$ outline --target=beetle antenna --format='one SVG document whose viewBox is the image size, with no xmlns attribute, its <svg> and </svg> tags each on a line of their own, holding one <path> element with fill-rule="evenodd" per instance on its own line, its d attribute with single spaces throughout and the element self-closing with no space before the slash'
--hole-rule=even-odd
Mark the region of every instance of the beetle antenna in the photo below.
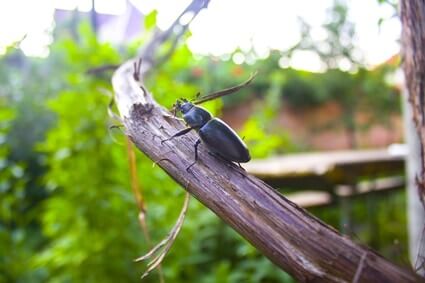
<svg viewBox="0 0 425 283">
<path fill-rule="evenodd" d="M 208 101 L 227 95 L 234 93 L 245 87 L 251 83 L 252 81 L 256 76 L 258 72 L 256 70 L 246 81 L 238 85 L 228 88 L 209 94 L 201 97 L 192 103 L 196 104 L 200 104 L 204 102 Z"/>
</svg>

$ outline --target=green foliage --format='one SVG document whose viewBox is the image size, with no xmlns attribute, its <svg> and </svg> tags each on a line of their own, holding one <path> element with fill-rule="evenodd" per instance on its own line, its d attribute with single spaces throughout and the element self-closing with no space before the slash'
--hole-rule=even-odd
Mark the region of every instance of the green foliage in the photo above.
<svg viewBox="0 0 425 283">
<path fill-rule="evenodd" d="M 290 105 L 295 108 L 307 108 L 317 106 L 324 102 L 329 100 L 328 92 L 322 91 L 318 85 L 320 80 L 318 77 L 319 75 L 308 72 L 298 71 L 292 69 L 288 69 L 281 73 L 284 78 L 284 82 L 282 87 L 281 94 L 282 100 Z"/>
<path fill-rule="evenodd" d="M 407 229 L 406 204 L 406 196 L 404 191 L 399 191 L 383 196 L 369 195 L 361 198 L 349 200 L 349 208 L 345 208 L 349 213 L 349 218 L 345 218 L 341 212 L 342 206 L 338 206 L 325 208 L 317 208 L 311 209 L 311 212 L 327 223 L 334 227 L 339 227 L 355 240 L 361 244 L 365 244 L 380 252 L 383 256 L 399 264 L 410 268 L 409 260 L 407 256 L 408 238 Z"/>
<path fill-rule="evenodd" d="M 323 73 L 313 73 L 288 69 L 282 70 L 282 77 L 285 79 L 282 88 L 282 99 L 295 108 L 308 108 L 320 105 L 331 101 L 336 102 L 344 108 L 351 108 L 355 111 L 375 112 L 376 109 L 380 109 L 380 113 L 386 113 L 381 117 L 387 117 L 386 115 L 400 110 L 399 98 L 396 90 L 387 83 L 386 78 L 393 70 L 390 68 L 381 67 L 373 70 L 369 70 L 362 68 L 354 73 L 345 72 L 338 69 L 330 69 Z M 375 118 L 381 118 L 377 115 Z"/>
<path fill-rule="evenodd" d="M 28 217 L 17 217 L 17 211 L 22 212 L 23 207 L 20 202 L 24 200 L 25 196 L 25 179 L 23 178 L 23 165 L 12 161 L 8 159 L 10 153 L 10 149 L 6 141 L 7 134 L 10 129 L 10 125 L 16 114 L 11 110 L 6 109 L 0 112 L 0 119 L 2 122 L 0 128 L 0 194 L 1 198 L 0 213 L 0 249 L 3 251 L 13 248 L 13 252 L 8 253 L 0 252 L 0 282 L 5 282 L 13 277 L 17 274 L 24 272 L 22 268 L 16 261 L 20 260 L 25 262 L 25 258 L 28 254 L 29 245 L 24 241 L 28 239 L 25 232 L 29 230 L 23 228 L 28 221 Z M 4 109 L 5 106 L 2 100 L 0 100 L 0 105 Z"/>
<path fill-rule="evenodd" d="M 44 203 L 42 217 L 43 233 L 49 240 L 49 244 L 35 257 L 33 262 L 36 267 L 49 266 L 50 280 L 67 281 L 105 282 L 128 281 L 135 280 L 137 275 L 130 271 L 135 268 L 131 261 L 138 249 L 137 239 L 141 235 L 134 219 L 135 209 L 131 194 L 124 186 L 129 185 L 126 176 L 117 172 L 119 165 L 125 165 L 125 160 L 113 157 L 125 156 L 125 152 L 122 148 L 114 146 L 108 135 L 108 129 L 105 123 L 108 119 L 105 109 L 96 105 L 107 105 L 108 97 L 101 95 L 97 89 L 105 84 L 84 75 L 83 70 L 80 70 L 70 78 L 79 82 L 78 89 L 60 92 L 58 97 L 49 104 L 58 116 L 57 125 L 49 132 L 46 141 L 37 148 L 46 153 L 50 171 L 45 175 L 46 185 L 53 195 Z M 90 60 L 86 53 L 83 58 Z M 135 237 L 128 237 L 131 233 Z M 125 245 L 129 249 L 122 249 Z"/>
<path fill-rule="evenodd" d="M 51 81 L 53 91 L 33 101 L 39 102 L 42 108 L 34 108 L 33 119 L 25 119 L 26 128 L 34 127 L 38 120 L 34 116 L 44 114 L 51 118 L 43 122 L 43 131 L 36 133 L 32 141 L 26 145 L 31 158 L 36 158 L 43 170 L 36 174 L 37 185 L 31 188 L 43 193 L 41 200 L 22 193 L 29 188 L 27 178 L 33 173 L 25 170 L 28 162 L 14 165 L 7 163 L 8 170 L 1 173 L 0 184 L 9 184 L 2 192 L 0 231 L 2 255 L 0 259 L 1 272 L 0 282 L 139 282 L 139 277 L 145 266 L 132 260 L 149 249 L 137 221 L 137 209 L 130 187 L 126 152 L 123 146 L 114 142 L 109 134 L 107 108 L 110 98 L 102 94 L 104 89 L 110 89 L 110 83 L 103 74 L 96 76 L 85 74 L 88 69 L 106 64 L 116 64 L 124 59 L 109 45 L 98 42 L 87 26 L 83 25 L 80 30 L 77 42 L 69 38 L 63 38 L 53 45 L 51 54 L 44 64 L 49 65 L 60 62 L 60 67 L 34 83 L 37 87 L 44 88 L 40 81 Z M 183 230 L 162 266 L 166 280 L 174 282 L 241 282 L 282 282 L 282 277 L 287 283 L 290 278 L 261 256 L 232 230 L 223 225 L 216 216 L 193 199 Z M 157 242 L 168 233 L 178 214 L 183 201 L 183 192 L 160 168 L 152 168 L 152 162 L 140 155 L 138 165 L 138 170 L 148 208 L 148 223 L 153 241 Z M 187 47 L 177 48 L 173 57 L 148 82 L 156 97 L 166 105 L 170 105 L 180 96 L 190 97 L 198 91 L 199 87 L 184 81 L 184 76 L 175 76 L 194 61 Z M 7 135 L 25 137 L 26 132 L 22 125 L 8 128 Z M 213 100 L 207 107 L 217 113 L 222 102 Z M 32 206 L 30 210 L 16 209 L 29 201 Z M 23 101 L 29 97 L 30 89 L 23 89 Z M 157 274 L 147 278 L 147 282 L 158 282 Z M 12 156 L 10 151 L 2 151 L 2 158 Z M 16 116 L 9 123 L 17 123 Z M 224 245 L 233 249 L 221 249 Z"/>
<path fill-rule="evenodd" d="M 302 19 L 300 19 L 301 29 L 301 40 L 292 48 L 288 52 L 284 52 L 290 57 L 294 51 L 299 49 L 313 51 L 319 56 L 328 69 L 334 69 L 342 67 L 349 70 L 356 70 L 359 65 L 361 65 L 363 59 L 361 51 L 357 47 L 355 43 L 356 37 L 355 24 L 349 20 L 347 2 L 343 0 L 334 0 L 332 5 L 328 10 L 325 22 L 322 26 L 324 34 L 323 39 L 319 40 L 316 40 L 311 37 L 311 26 Z"/>
<path fill-rule="evenodd" d="M 32 282 L 40 279 L 39 271 L 28 270 L 29 259 L 35 249 L 44 243 L 38 223 L 39 204 L 47 197 L 47 193 L 40 183 L 45 170 L 42 160 L 43 156 L 33 151 L 34 145 L 42 139 L 53 118 L 52 114 L 45 112 L 44 102 L 59 85 L 50 79 L 50 75 L 55 72 L 60 62 L 54 64 L 45 64 L 40 60 L 35 59 L 31 60 L 26 59 L 20 51 L 9 49 L 8 53 L 0 59 L 0 103 L 1 145 L 0 161 L 1 165 L 0 176 L 0 239 L 0 282 Z"/>
<path fill-rule="evenodd" d="M 119 64 L 140 46 L 136 44 L 120 53 L 112 46 L 98 41 L 88 25 L 81 25 L 76 40 L 67 36 L 59 37 L 52 47 L 50 57 L 44 60 L 30 60 L 13 51 L 0 60 L 0 106 L 9 105 L 11 111 L 0 111 L 0 199 L 0 282 L 137 282 L 145 266 L 132 260 L 149 249 L 139 227 L 137 206 L 130 190 L 127 155 L 124 138 L 117 132 L 111 133 L 121 141 L 116 144 L 109 131 L 107 108 L 110 98 L 104 95 L 104 89 L 110 89 L 110 74 L 87 75 L 87 69 L 108 64 Z M 255 158 L 299 149 L 291 141 L 289 133 L 273 125 L 272 121 L 280 110 L 281 100 L 296 107 L 312 107 L 330 99 L 343 99 L 341 103 L 357 97 L 358 93 L 384 96 L 388 93 L 382 82 L 386 72 L 360 70 L 356 75 L 333 70 L 320 75 L 277 67 L 280 54 L 272 53 L 269 60 L 260 60 L 252 65 L 236 66 L 229 61 L 195 58 L 185 44 L 177 47 L 172 56 L 147 78 L 147 85 L 160 103 L 169 107 L 180 97 L 192 98 L 199 90 L 204 94 L 238 84 L 258 69 L 260 73 L 251 86 L 234 95 L 204 105 L 216 115 L 220 115 L 221 108 L 254 100 L 253 114 L 240 131 Z M 196 200 L 192 200 L 185 224 L 162 268 L 167 282 L 293 282 L 289 275 L 282 272 Z M 152 161 L 139 154 L 137 167 L 147 206 L 148 225 L 153 241 L 157 242 L 165 236 L 174 223 L 183 202 L 183 190 L 160 169 L 152 166 Z M 155 12 L 146 17 L 145 28 L 152 32 L 157 17 Z M 157 274 L 151 274 L 145 282 L 158 282 Z M 359 105 L 369 105 L 366 99 L 358 102 Z M 388 108 L 392 107 L 392 101 L 388 100 Z M 161 54 L 166 53 L 167 43 Z M 377 106 L 380 100 L 375 95 Z"/>
<path fill-rule="evenodd" d="M 151 30 L 156 25 L 157 11 L 155 10 L 149 14 L 145 16 L 144 25 L 145 29 L 147 30 Z"/>
</svg>

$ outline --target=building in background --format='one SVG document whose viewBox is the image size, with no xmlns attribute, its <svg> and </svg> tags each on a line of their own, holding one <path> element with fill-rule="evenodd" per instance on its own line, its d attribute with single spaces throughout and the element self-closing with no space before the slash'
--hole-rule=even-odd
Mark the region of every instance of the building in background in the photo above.
<svg viewBox="0 0 425 283">
<path fill-rule="evenodd" d="M 86 5 L 74 6 L 73 9 L 67 8 L 69 9 L 56 8 L 54 14 L 54 19 L 56 26 L 69 26 L 74 32 L 82 18 L 90 21 L 94 31 L 95 31 L 101 41 L 105 41 L 119 45 L 131 41 L 141 34 L 143 27 L 143 20 L 144 16 L 138 8 L 130 1 L 123 0 L 105 1 L 99 1 L 94 0 L 90 1 L 85 1 Z M 111 2 L 106 6 L 107 2 Z"/>
</svg>

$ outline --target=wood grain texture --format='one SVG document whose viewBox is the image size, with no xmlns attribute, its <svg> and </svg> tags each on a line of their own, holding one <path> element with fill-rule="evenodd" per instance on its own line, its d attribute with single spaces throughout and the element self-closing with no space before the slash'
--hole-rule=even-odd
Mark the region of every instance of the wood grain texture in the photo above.
<svg viewBox="0 0 425 283">
<path fill-rule="evenodd" d="M 155 102 L 150 94 L 143 91 L 133 77 L 133 62 L 128 62 L 120 67 L 115 73 L 112 80 L 117 104 L 125 127 L 126 134 L 130 137 L 137 147 L 161 167 L 178 183 L 239 233 L 273 262 L 296 278 L 300 282 L 352 282 L 355 276 L 358 282 L 420 282 L 421 279 L 412 272 L 401 268 L 389 262 L 371 250 L 355 243 L 342 235 L 284 197 L 271 187 L 236 166 L 224 162 L 210 155 L 202 144 L 199 149 L 199 162 L 188 171 L 185 170 L 194 158 L 193 146 L 197 138 L 196 133 L 190 133 L 184 136 L 162 144 L 161 140 L 165 139 L 184 127 L 182 121 L 176 118 Z"/>
</svg>

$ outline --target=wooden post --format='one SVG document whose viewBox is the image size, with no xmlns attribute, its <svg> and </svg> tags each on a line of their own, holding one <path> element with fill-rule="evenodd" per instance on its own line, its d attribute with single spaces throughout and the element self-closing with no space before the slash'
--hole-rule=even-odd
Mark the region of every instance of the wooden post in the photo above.
<svg viewBox="0 0 425 283">
<path fill-rule="evenodd" d="M 418 136 L 413 122 L 411 106 L 407 100 L 407 91 L 404 89 L 403 102 L 403 111 L 406 141 L 408 149 L 408 154 L 406 160 L 406 172 L 407 184 L 406 188 L 407 196 L 408 232 L 409 240 L 409 256 L 413 267 L 418 270 L 418 274 L 425 275 L 425 270 L 421 267 L 420 269 L 421 259 L 425 257 L 425 245 L 421 245 L 424 236 L 425 222 L 425 211 L 420 200 L 416 182 L 416 178 L 420 172 L 421 165 L 420 154 L 420 145 Z"/>
</svg>

